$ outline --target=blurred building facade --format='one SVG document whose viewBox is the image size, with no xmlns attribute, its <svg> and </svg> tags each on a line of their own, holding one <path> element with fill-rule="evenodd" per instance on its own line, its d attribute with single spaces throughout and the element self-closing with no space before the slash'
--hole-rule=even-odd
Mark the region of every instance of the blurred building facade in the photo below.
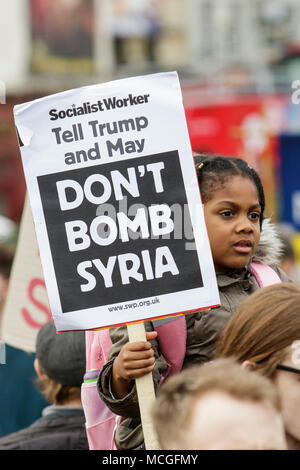
<svg viewBox="0 0 300 470">
<path fill-rule="evenodd" d="M 228 79 L 238 84 L 252 80 L 271 86 L 287 86 L 289 81 L 296 77 L 299 69 L 293 71 L 293 65 L 289 70 L 285 70 L 284 63 L 289 57 L 299 55 L 300 35 L 299 27 L 300 15 L 300 3 L 296 0 L 190 0 L 190 27 L 192 32 L 190 38 L 190 48 L 193 52 L 193 61 L 199 69 L 203 68 L 209 70 L 209 76 L 214 76 L 217 81 L 224 81 Z"/>
<path fill-rule="evenodd" d="M 1 7 L 4 11 L 0 18 L 0 79 L 5 82 L 8 94 L 35 92 L 66 88 L 85 81 L 106 80 L 113 77 L 144 72 L 177 68 L 185 77 L 194 76 L 201 80 L 249 80 L 255 71 L 268 73 L 269 67 L 289 56 L 297 55 L 300 42 L 300 4 L 298 0 L 199 0 L 58 0 L 12 0 Z"/>
</svg>

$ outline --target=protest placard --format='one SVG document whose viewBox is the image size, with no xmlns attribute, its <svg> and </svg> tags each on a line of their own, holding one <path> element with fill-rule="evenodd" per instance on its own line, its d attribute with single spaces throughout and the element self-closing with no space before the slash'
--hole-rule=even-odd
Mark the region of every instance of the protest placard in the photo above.
<svg viewBox="0 0 300 470">
<path fill-rule="evenodd" d="M 58 331 L 89 329 L 119 325 L 211 307 L 219 304 L 219 297 L 185 117 L 179 81 L 176 72 L 129 78 L 67 91 L 15 106 L 14 112 L 25 175 L 37 236 L 52 315 Z M 192 241 L 195 249 L 186 249 L 187 242 Z"/>
<path fill-rule="evenodd" d="M 18 241 L 10 276 L 8 292 L 2 316 L 2 338 L 7 344 L 31 353 L 35 351 L 35 346 L 36 336 L 39 330 L 45 323 L 51 319 L 51 315 L 42 268 L 31 211 L 28 199 L 26 196 L 19 233 Z"/>
</svg>

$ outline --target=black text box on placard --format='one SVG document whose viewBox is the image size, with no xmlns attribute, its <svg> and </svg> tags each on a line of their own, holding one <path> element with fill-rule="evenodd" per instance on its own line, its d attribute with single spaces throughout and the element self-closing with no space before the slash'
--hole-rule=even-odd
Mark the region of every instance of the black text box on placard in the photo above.
<svg viewBox="0 0 300 470">
<path fill-rule="evenodd" d="M 158 236 L 153 236 L 153 219 L 157 223 L 162 212 L 155 212 L 158 206 L 170 207 L 175 204 L 181 207 L 185 217 L 185 224 L 191 224 L 178 153 L 176 150 L 142 157 L 39 176 L 38 181 L 58 289 L 63 313 L 160 295 L 202 287 L 203 283 L 196 250 L 185 250 L 187 240 L 183 229 L 181 237 L 174 236 L 174 229 L 168 239 Z M 123 226 L 122 238 L 120 225 L 124 219 L 123 216 L 115 217 L 111 225 L 100 224 L 97 230 L 97 223 L 102 215 L 101 206 L 97 203 L 102 197 L 106 204 L 115 209 L 115 214 L 119 213 L 124 201 L 120 199 L 120 187 L 126 199 L 126 206 L 129 210 L 135 204 L 137 210 L 126 214 L 132 221 L 140 208 L 141 224 L 138 239 L 129 229 L 129 237 L 126 241 Z M 98 232 L 104 240 L 104 227 L 112 241 L 105 246 L 99 243 Z M 117 183 L 125 180 L 133 182 L 129 190 L 123 185 Z M 171 210 L 170 220 L 174 221 L 174 214 Z M 145 220 L 147 216 L 148 234 Z M 114 229 L 118 230 L 114 238 Z M 132 278 L 131 273 L 137 273 Z"/>
</svg>

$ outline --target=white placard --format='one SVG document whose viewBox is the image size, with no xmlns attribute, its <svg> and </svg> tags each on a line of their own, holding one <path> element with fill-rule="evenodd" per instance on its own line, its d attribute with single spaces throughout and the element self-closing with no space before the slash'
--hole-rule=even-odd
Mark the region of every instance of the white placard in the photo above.
<svg viewBox="0 0 300 470">
<path fill-rule="evenodd" d="M 34 352 L 37 333 L 42 326 L 51 319 L 51 315 L 43 273 L 30 206 L 26 195 L 15 255 L 9 281 L 9 287 L 3 313 L 2 324 L 2 339 L 8 344 L 28 352 Z"/>
<path fill-rule="evenodd" d="M 219 304 L 219 294 L 203 214 L 202 206 L 182 100 L 180 85 L 176 71 L 130 78 L 63 92 L 30 102 L 15 106 L 14 111 L 26 181 L 32 210 L 52 315 L 58 331 L 88 329 L 118 325 L 211 307 Z M 192 245 L 197 249 L 188 249 Z"/>
</svg>

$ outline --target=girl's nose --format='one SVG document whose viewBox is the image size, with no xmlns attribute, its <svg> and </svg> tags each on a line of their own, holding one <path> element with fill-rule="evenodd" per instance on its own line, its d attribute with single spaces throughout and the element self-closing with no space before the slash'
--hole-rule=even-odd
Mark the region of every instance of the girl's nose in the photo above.
<svg viewBox="0 0 300 470">
<path fill-rule="evenodd" d="M 242 217 L 237 220 L 236 229 L 237 232 L 244 232 L 248 233 L 253 231 L 253 227 L 251 222 L 248 217 Z"/>
</svg>

